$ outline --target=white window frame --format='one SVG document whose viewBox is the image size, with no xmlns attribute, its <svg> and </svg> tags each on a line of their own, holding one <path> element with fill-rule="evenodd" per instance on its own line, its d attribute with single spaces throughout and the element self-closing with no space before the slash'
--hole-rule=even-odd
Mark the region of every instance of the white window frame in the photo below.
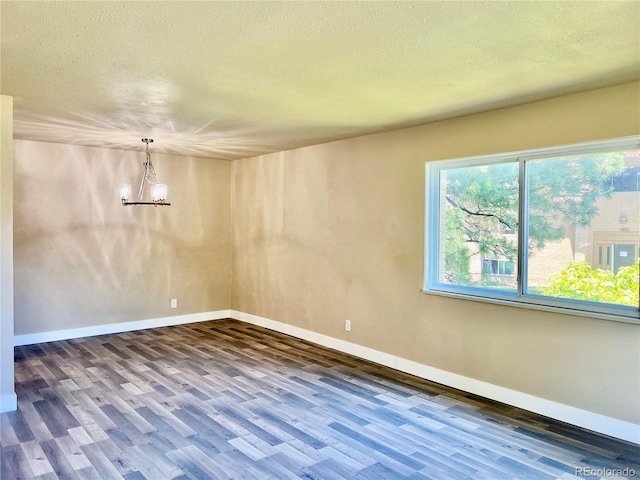
<svg viewBox="0 0 640 480">
<path fill-rule="evenodd" d="M 630 323 L 640 324 L 640 308 L 537 295 L 526 292 L 528 249 L 523 247 L 526 243 L 528 225 L 518 220 L 517 292 L 510 292 L 442 283 L 438 281 L 440 225 L 439 219 L 440 207 L 440 183 L 439 174 L 441 170 L 514 162 L 519 163 L 519 219 L 526 218 L 528 193 L 526 178 L 527 162 L 531 160 L 616 150 L 640 149 L 640 135 L 618 139 L 523 151 L 426 162 L 425 203 L 425 246 L 424 293 L 449 296 L 471 300 L 502 304 L 612 320 Z"/>
</svg>

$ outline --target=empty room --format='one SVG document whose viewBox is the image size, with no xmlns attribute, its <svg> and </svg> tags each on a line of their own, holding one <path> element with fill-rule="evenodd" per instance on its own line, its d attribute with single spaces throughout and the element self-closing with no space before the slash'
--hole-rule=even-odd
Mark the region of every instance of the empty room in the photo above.
<svg viewBox="0 0 640 480">
<path fill-rule="evenodd" d="M 634 1 L 422 1 L 4 1 L 0 1 L 0 379 L 1 479 L 317 479 L 629 479 L 640 478 L 640 2 Z"/>
</svg>

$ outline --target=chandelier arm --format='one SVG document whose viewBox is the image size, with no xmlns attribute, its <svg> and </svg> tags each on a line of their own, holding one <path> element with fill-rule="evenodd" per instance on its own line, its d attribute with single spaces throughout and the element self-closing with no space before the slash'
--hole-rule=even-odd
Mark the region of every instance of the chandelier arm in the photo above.
<svg viewBox="0 0 640 480">
<path fill-rule="evenodd" d="M 172 203 L 164 202 L 148 202 L 142 201 L 132 202 L 124 201 L 123 199 L 122 204 L 124 206 L 130 206 L 128 205 L 135 206 L 170 206 L 171 204 Z"/>
<path fill-rule="evenodd" d="M 153 186 L 157 183 L 157 179 L 154 167 L 153 166 L 150 156 L 149 156 L 147 160 L 145 171 L 147 178 L 148 183 Z"/>
<path fill-rule="evenodd" d="M 144 191 L 144 184 L 146 177 L 146 163 L 143 165 L 145 165 L 143 173 L 141 179 L 139 187 L 138 196 L 138 200 L 142 202 Z"/>
</svg>

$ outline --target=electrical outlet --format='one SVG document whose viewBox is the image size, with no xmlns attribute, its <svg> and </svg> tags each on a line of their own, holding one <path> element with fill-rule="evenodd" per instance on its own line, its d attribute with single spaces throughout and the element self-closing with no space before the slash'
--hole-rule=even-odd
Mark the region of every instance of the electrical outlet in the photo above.
<svg viewBox="0 0 640 480">
<path fill-rule="evenodd" d="M 178 300 L 176 299 L 171 299 L 171 308 L 177 308 Z"/>
<path fill-rule="evenodd" d="M 350 320 L 346 320 L 345 323 L 345 330 L 348 332 L 352 331 L 351 330 L 351 322 Z"/>
</svg>

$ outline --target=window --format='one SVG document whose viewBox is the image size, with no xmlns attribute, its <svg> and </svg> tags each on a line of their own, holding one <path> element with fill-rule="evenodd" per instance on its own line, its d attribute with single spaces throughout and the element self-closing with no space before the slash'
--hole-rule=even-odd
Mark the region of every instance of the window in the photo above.
<svg viewBox="0 0 640 480">
<path fill-rule="evenodd" d="M 483 259 L 483 270 L 482 272 L 484 276 L 513 276 L 515 272 L 514 262 L 510 260 L 491 260 Z"/>
<path fill-rule="evenodd" d="M 426 162 L 427 182 L 425 292 L 467 296 L 471 298 L 510 302 L 536 308 L 564 309 L 639 323 L 640 195 L 637 188 L 630 188 L 630 176 L 635 179 L 640 159 L 640 139 L 634 138 L 548 149 L 433 162 Z"/>
<path fill-rule="evenodd" d="M 640 191 L 640 166 L 628 166 L 620 173 L 612 177 L 609 183 L 613 192 L 636 192 Z"/>
</svg>

